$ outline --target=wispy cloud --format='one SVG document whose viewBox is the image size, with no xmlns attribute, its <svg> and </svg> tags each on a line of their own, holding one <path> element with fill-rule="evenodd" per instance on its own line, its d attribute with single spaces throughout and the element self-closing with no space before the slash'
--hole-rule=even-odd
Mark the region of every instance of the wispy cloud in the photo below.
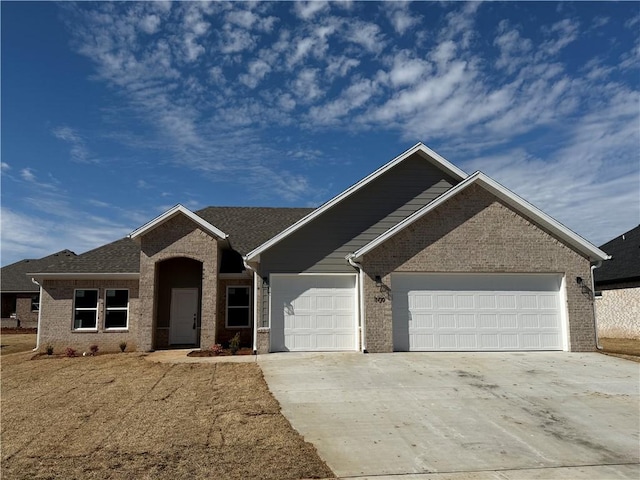
<svg viewBox="0 0 640 480">
<path fill-rule="evenodd" d="M 74 162 L 83 163 L 96 163 L 99 161 L 94 157 L 93 157 L 86 146 L 85 141 L 75 129 L 67 126 L 61 126 L 53 129 L 52 134 L 57 138 L 66 142 L 70 145 L 70 157 Z"/>
<path fill-rule="evenodd" d="M 303 168 L 294 174 L 288 162 L 310 159 L 282 159 L 295 140 L 285 140 L 281 149 L 272 136 L 273 128 L 287 126 L 296 132 L 351 132 L 382 131 L 410 143 L 420 139 L 449 151 L 458 162 L 465 161 L 503 179 L 511 187 L 543 205 L 560 181 L 549 181 L 550 188 L 536 189 L 527 186 L 533 172 L 542 172 L 569 182 L 578 158 L 587 161 L 590 173 L 577 179 L 572 188 L 607 196 L 608 189 L 634 186 L 609 174 L 614 171 L 637 179 L 639 109 L 637 84 L 627 84 L 614 74 L 624 72 L 637 75 L 640 40 L 612 60 L 605 49 L 599 52 L 580 50 L 582 70 L 576 75 L 573 54 L 585 35 L 597 35 L 612 22 L 608 16 L 581 23 L 573 13 L 558 12 L 550 22 L 526 29 L 527 20 L 502 19 L 496 12 L 494 30 L 479 29 L 477 19 L 487 7 L 480 2 L 440 4 L 438 28 L 425 28 L 426 4 L 387 3 L 375 8 L 376 14 L 352 16 L 346 9 L 364 11 L 367 4 L 344 5 L 315 2 L 294 2 L 285 9 L 297 22 L 274 10 L 282 4 L 262 3 L 180 3 L 171 5 L 142 2 L 64 6 L 72 15 L 76 49 L 95 64 L 95 78 L 115 89 L 126 102 L 126 108 L 156 133 L 144 142 L 177 164 L 201 173 L 214 182 L 235 174 L 252 195 L 260 195 L 265 186 L 290 203 L 306 200 L 322 191 Z M 53 135 L 71 145 L 71 157 L 76 161 L 88 161 L 92 158 L 78 130 L 59 126 Z M 616 203 L 600 198 L 600 203 L 583 200 L 595 215 Z M 558 204 L 555 210 L 561 218 L 580 206 Z M 626 20 L 626 29 L 636 28 L 640 15 Z M 493 155 L 499 148 L 513 152 L 513 156 Z M 586 213 L 579 222 L 589 222 Z M 574 190 L 572 198 L 583 198 Z"/>
</svg>

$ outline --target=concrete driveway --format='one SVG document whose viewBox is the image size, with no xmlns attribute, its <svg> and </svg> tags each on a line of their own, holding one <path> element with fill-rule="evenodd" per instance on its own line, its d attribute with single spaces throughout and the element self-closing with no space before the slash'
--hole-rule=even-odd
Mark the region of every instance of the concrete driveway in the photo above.
<svg viewBox="0 0 640 480">
<path fill-rule="evenodd" d="M 383 354 L 336 353 L 287 353 L 259 356 L 258 360 L 270 389 L 281 404 L 283 413 L 305 438 L 316 446 L 321 456 L 339 477 L 377 477 L 404 475 L 408 478 L 472 478 L 481 479 L 569 478 L 640 478 L 640 364 L 595 353 L 405 353 Z"/>
</svg>

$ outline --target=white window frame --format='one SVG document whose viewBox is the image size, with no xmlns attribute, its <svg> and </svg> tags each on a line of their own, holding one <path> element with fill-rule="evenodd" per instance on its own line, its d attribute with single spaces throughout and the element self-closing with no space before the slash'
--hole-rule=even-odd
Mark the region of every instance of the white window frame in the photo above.
<svg viewBox="0 0 640 480">
<path fill-rule="evenodd" d="M 100 294 L 100 290 L 97 288 L 78 288 L 74 290 L 73 306 L 72 327 L 72 331 L 87 331 L 94 332 L 98 331 L 98 327 L 100 319 L 99 316 Z M 95 327 L 87 328 L 75 328 L 75 315 L 77 310 L 82 311 L 95 311 L 96 315 L 96 320 Z M 93 291 L 97 292 L 96 301 L 96 306 L 93 308 L 84 308 L 86 307 L 78 308 L 76 306 L 76 299 L 78 291 Z"/>
<path fill-rule="evenodd" d="M 127 288 L 104 288 L 104 314 L 103 327 L 105 331 L 124 331 L 128 330 L 129 326 L 129 316 L 130 294 L 130 290 Z M 126 307 L 107 307 L 107 300 L 108 296 L 106 292 L 114 290 L 113 291 L 123 290 L 127 292 L 127 303 Z M 106 325 L 108 311 L 126 311 L 126 323 L 125 327 L 112 327 L 108 328 Z"/>
<path fill-rule="evenodd" d="M 249 285 L 226 285 L 225 310 L 225 327 L 228 329 L 244 329 L 251 328 L 252 302 L 252 287 Z M 248 290 L 248 297 L 249 301 L 247 306 L 229 306 L 229 288 L 244 288 Z M 229 318 L 229 308 L 236 309 L 247 309 L 248 313 L 248 324 L 245 326 L 230 326 L 228 322 Z"/>
</svg>

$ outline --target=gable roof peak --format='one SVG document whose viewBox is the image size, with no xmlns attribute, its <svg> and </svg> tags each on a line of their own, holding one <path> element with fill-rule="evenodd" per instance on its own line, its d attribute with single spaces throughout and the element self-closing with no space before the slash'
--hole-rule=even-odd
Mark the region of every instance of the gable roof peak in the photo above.
<svg viewBox="0 0 640 480">
<path fill-rule="evenodd" d="M 345 190 L 341 193 L 335 196 L 283 231 L 270 239 L 250 252 L 245 256 L 245 260 L 250 261 L 257 261 L 261 253 L 277 243 L 325 212 L 378 178 L 405 160 L 416 154 L 458 180 L 463 180 L 469 176 L 466 173 L 454 165 L 421 142 L 418 142 L 413 146 Z"/>
<path fill-rule="evenodd" d="M 152 230 L 179 214 L 183 214 L 199 226 L 204 230 L 222 240 L 226 239 L 228 235 L 187 208 L 180 204 L 178 204 L 132 232 L 128 236 L 129 238 L 134 239 L 138 238 Z"/>
</svg>

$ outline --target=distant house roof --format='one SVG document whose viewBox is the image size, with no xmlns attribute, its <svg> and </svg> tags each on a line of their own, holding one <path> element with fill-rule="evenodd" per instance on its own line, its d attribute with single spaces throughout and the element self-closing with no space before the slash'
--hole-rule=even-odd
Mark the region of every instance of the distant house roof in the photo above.
<svg viewBox="0 0 640 480">
<path fill-rule="evenodd" d="M 309 208 L 228 207 L 210 207 L 194 212 L 202 219 L 227 234 L 232 248 L 242 254 L 246 253 L 281 231 L 313 210 Z M 25 273 L 37 273 L 43 276 L 58 274 L 84 276 L 94 274 L 110 274 L 123 275 L 139 273 L 140 246 L 135 240 L 126 237 L 53 265 L 33 265 L 23 271 L 24 278 L 35 287 Z"/>
<path fill-rule="evenodd" d="M 595 269 L 594 274 L 596 284 L 603 285 L 640 279 L 640 224 L 638 226 L 602 245 L 600 248 L 612 256 L 610 260 L 605 261 L 600 268 Z"/>
<path fill-rule="evenodd" d="M 39 259 L 27 259 L 2 267 L 0 274 L 0 288 L 2 292 L 38 292 L 39 288 L 26 274 L 31 271 L 40 270 L 62 262 L 68 259 L 76 257 L 75 253 L 69 250 L 64 250 Z"/>
</svg>

